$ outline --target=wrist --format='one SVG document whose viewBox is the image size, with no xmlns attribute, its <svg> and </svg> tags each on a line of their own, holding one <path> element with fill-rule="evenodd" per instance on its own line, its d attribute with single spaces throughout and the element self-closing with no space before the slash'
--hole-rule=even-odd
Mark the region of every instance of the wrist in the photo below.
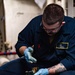
<svg viewBox="0 0 75 75">
<path fill-rule="evenodd" d="M 50 75 L 50 68 L 48 68 L 48 71 Z"/>
<path fill-rule="evenodd" d="M 55 74 L 55 70 L 51 68 L 48 68 L 49 75 L 50 74 Z"/>
<path fill-rule="evenodd" d="M 23 55 L 24 55 L 24 51 L 28 48 L 25 46 L 23 46 L 19 48 L 19 52 Z"/>
</svg>

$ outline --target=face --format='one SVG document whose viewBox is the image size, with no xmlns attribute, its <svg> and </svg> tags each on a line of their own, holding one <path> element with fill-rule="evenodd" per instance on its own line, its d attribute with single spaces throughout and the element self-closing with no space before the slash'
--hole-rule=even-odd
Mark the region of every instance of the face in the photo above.
<svg viewBox="0 0 75 75">
<path fill-rule="evenodd" d="M 57 23 L 51 25 L 47 25 L 44 21 L 42 21 L 43 25 L 43 28 L 49 36 L 52 36 L 57 33 L 64 24 L 66 22 L 62 22 L 61 25 L 59 22 L 55 22 Z"/>
</svg>

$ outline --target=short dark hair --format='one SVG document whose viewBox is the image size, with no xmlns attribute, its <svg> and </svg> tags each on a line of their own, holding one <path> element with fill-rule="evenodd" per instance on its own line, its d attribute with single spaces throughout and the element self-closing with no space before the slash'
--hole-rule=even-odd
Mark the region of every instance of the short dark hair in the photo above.
<svg viewBox="0 0 75 75">
<path fill-rule="evenodd" d="M 42 19 L 43 19 L 45 23 L 49 25 L 53 24 L 57 22 L 62 22 L 64 18 L 64 10 L 60 5 L 52 3 L 52 4 L 47 5 L 45 9 L 44 10 Z"/>
</svg>

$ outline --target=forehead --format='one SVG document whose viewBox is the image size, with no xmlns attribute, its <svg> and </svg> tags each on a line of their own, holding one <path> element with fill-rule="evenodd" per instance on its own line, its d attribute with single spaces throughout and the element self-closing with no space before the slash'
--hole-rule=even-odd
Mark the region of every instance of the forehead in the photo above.
<svg viewBox="0 0 75 75">
<path fill-rule="evenodd" d="M 61 23 L 57 22 L 51 25 L 46 24 L 43 20 L 42 22 L 44 27 L 49 28 L 47 29 L 52 29 L 57 28 L 60 24 Z"/>
</svg>

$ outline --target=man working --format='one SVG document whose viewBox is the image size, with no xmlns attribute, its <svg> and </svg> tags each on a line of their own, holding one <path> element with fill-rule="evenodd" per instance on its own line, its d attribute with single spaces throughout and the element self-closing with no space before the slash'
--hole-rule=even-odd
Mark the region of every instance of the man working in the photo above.
<svg viewBox="0 0 75 75">
<path fill-rule="evenodd" d="M 13 75 L 24 75 L 24 72 L 29 71 L 31 71 L 33 67 L 37 67 L 40 69 L 33 75 L 75 75 L 75 21 L 74 19 L 67 16 L 64 16 L 64 11 L 62 7 L 56 4 L 49 4 L 45 9 L 43 13 L 43 15 L 38 16 L 32 19 L 24 29 L 19 33 L 18 40 L 15 47 L 16 47 L 17 54 L 18 54 L 20 58 L 21 56 L 21 58 L 11 62 L 12 65 L 12 62 L 17 64 L 13 64 L 17 66 L 12 66 L 13 68 L 17 68 L 17 71 L 13 70 L 11 70 L 9 71 L 16 73 Z M 25 57 L 22 57 L 23 56 Z M 3 71 L 3 68 L 2 69 Z"/>
</svg>

